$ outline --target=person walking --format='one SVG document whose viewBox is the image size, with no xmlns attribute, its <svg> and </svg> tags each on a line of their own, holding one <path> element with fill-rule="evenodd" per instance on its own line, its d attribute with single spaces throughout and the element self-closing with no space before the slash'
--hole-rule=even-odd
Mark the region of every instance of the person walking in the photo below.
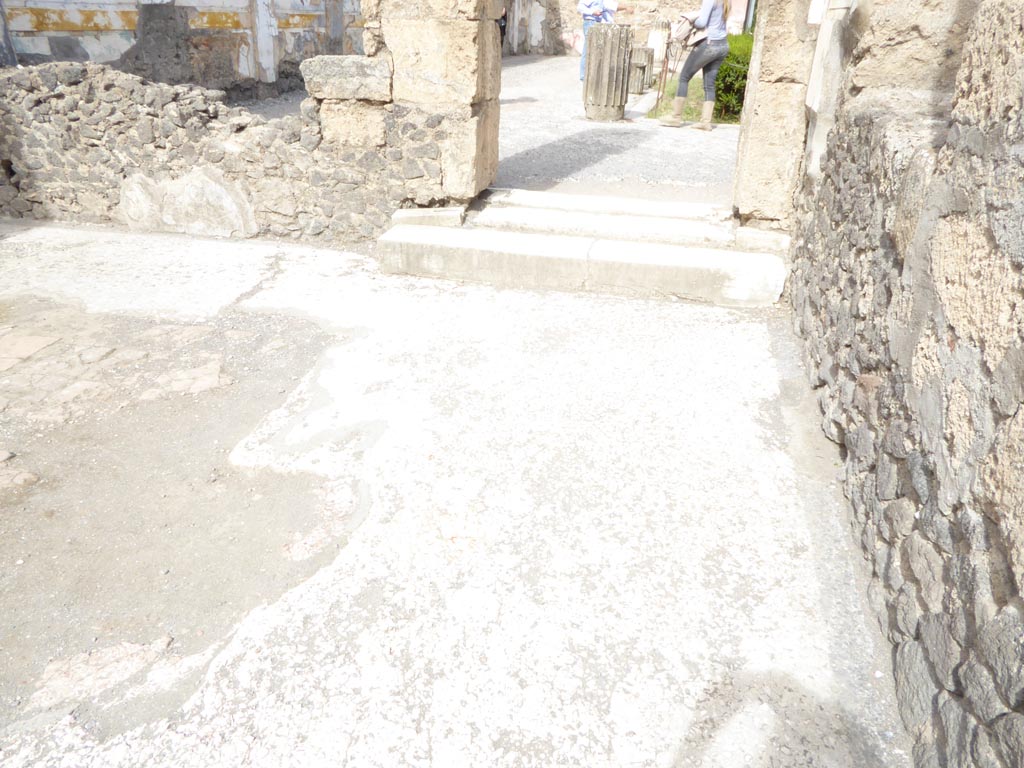
<svg viewBox="0 0 1024 768">
<path fill-rule="evenodd" d="M 586 64 L 587 46 L 587 34 L 590 28 L 595 24 L 603 21 L 605 10 L 605 4 L 604 0 L 579 0 L 577 7 L 578 12 L 581 13 L 583 20 L 583 47 L 580 61 L 579 74 L 579 78 L 581 82 L 584 80 Z"/>
<path fill-rule="evenodd" d="M 672 103 L 672 114 L 660 119 L 663 124 L 670 127 L 680 127 L 690 80 L 698 71 L 703 70 L 704 99 L 700 123 L 693 124 L 694 129 L 710 130 L 715 100 L 715 83 L 719 69 L 729 51 L 726 24 L 731 9 L 729 0 L 703 0 L 700 11 L 692 20 L 693 27 L 698 30 L 706 30 L 706 37 L 695 46 L 687 58 L 679 77 L 677 93 Z"/>
</svg>

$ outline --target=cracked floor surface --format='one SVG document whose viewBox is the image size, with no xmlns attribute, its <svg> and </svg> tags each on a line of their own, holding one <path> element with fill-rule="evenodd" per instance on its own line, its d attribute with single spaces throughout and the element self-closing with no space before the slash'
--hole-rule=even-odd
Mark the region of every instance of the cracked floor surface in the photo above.
<svg viewBox="0 0 1024 768">
<path fill-rule="evenodd" d="M 838 457 L 822 436 L 784 311 L 745 312 L 673 302 L 511 291 L 382 275 L 364 255 L 273 243 L 236 243 L 86 229 L 0 227 L 0 346 L 12 361 L 0 380 L 0 469 L 23 476 L 0 486 L 0 759 L 5 766 L 627 766 L 892 768 L 910 764 L 894 708 L 888 648 L 866 611 L 864 569 L 854 554 L 837 485 Z"/>
</svg>

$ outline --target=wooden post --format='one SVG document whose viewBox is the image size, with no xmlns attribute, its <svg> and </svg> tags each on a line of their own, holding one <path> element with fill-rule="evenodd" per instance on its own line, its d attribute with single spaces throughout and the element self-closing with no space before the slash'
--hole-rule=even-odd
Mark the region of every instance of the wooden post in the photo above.
<svg viewBox="0 0 1024 768">
<path fill-rule="evenodd" d="M 587 118 L 600 121 L 622 120 L 628 96 L 630 52 L 632 45 L 632 29 L 629 25 L 596 24 L 588 31 L 587 48 L 587 57 L 584 86 L 584 103 Z"/>
</svg>

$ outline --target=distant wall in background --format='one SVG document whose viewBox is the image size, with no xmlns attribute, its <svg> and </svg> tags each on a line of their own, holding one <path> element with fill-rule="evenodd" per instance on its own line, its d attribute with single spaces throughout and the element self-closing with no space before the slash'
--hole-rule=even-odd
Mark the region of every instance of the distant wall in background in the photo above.
<svg viewBox="0 0 1024 768">
<path fill-rule="evenodd" d="M 325 0 L 315 3 L 298 0 L 175 0 L 162 2 L 142 0 L 4 0 L 15 52 L 23 65 L 59 60 L 103 63 L 165 83 L 196 83 L 208 87 L 228 90 L 239 86 L 280 83 L 278 87 L 302 87 L 296 68 L 303 59 L 319 54 L 363 53 L 364 18 L 359 0 Z"/>
<path fill-rule="evenodd" d="M 397 208 L 467 202 L 492 181 L 497 171 L 500 64 L 497 18 L 501 6 L 491 0 L 459 0 L 458 6 L 384 0 L 366 22 L 365 48 L 374 55 L 323 56 L 306 60 L 301 66 L 308 95 L 299 113 L 270 120 L 223 103 L 224 93 L 195 86 L 151 82 L 100 64 L 52 63 L 0 71 L 0 214 L 24 218 L 123 223 L 134 229 L 239 237 L 260 235 L 337 240 L 372 237 L 388 226 L 390 214 Z"/>
</svg>

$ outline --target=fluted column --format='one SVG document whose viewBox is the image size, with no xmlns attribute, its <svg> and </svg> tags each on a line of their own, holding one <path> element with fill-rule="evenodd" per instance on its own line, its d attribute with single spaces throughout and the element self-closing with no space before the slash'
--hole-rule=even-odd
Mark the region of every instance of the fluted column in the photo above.
<svg viewBox="0 0 1024 768">
<path fill-rule="evenodd" d="M 630 52 L 632 45 L 632 29 L 629 25 L 597 24 L 589 29 L 587 44 L 587 57 L 584 88 L 584 101 L 587 118 L 600 121 L 613 121 L 622 119 L 628 95 L 630 64 Z"/>
</svg>

